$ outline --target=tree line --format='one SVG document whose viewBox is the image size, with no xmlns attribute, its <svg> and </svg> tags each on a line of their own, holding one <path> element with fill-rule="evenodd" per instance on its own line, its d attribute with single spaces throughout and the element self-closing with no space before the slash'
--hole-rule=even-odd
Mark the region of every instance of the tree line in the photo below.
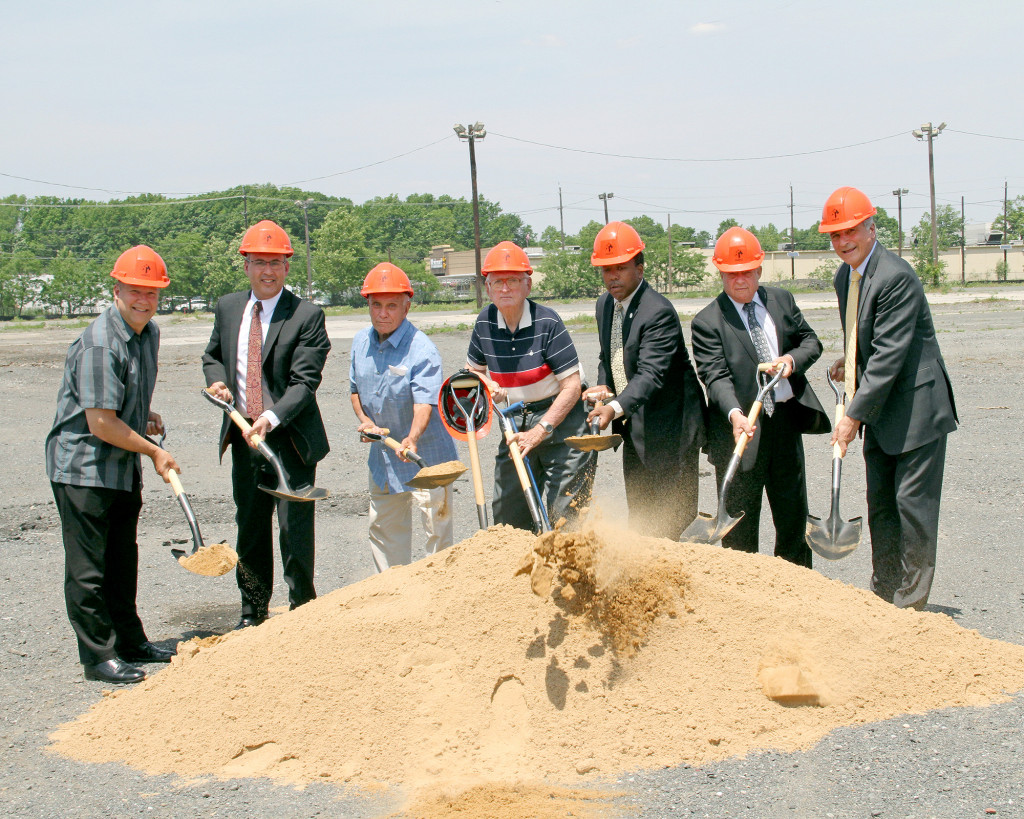
<svg viewBox="0 0 1024 819">
<path fill-rule="evenodd" d="M 212 305 L 220 296 L 248 286 L 237 249 L 247 227 L 262 219 L 271 219 L 283 226 L 294 243 L 290 280 L 293 288 L 305 292 L 307 266 L 304 216 L 308 216 L 313 291 L 324 304 L 339 304 L 351 300 L 372 265 L 388 259 L 409 272 L 420 300 L 436 298 L 440 287 L 423 263 L 432 246 L 444 244 L 466 251 L 475 245 L 471 201 L 434 194 L 390 195 L 355 204 L 350 200 L 267 183 L 176 199 L 150 193 L 107 202 L 49 197 L 8 196 L 0 201 L 0 318 L 23 315 L 30 305 L 41 305 L 48 313 L 71 316 L 91 310 L 110 293 L 109 273 L 118 255 L 133 244 L 148 244 L 158 251 L 168 264 L 171 282 L 165 293 L 165 305 L 172 306 L 200 301 Z M 594 220 L 564 239 L 556 228 L 548 226 L 538 238 L 521 218 L 481 196 L 480 207 L 481 246 L 487 247 L 508 238 L 520 245 L 540 244 L 547 253 L 539 269 L 546 275 L 540 292 L 559 297 L 592 297 L 602 292 L 601 274 L 589 264 L 590 250 L 602 224 Z M 698 249 L 708 247 L 715 238 L 708 232 L 681 225 L 668 227 L 646 215 L 629 220 L 645 241 L 646 275 L 659 290 L 704 286 L 708 268 Z M 797 250 L 828 249 L 828 236 L 818 233 L 816 224 L 789 232 L 770 223 L 764 226 L 748 225 L 766 250 L 792 246 Z M 930 258 L 930 214 L 925 214 L 904 243 L 915 247 L 914 264 L 923 279 L 940 281 L 943 269 L 934 270 Z M 943 249 L 960 244 L 963 225 L 958 212 L 949 205 L 937 209 L 939 246 Z M 880 208 L 876 220 L 880 242 L 892 248 L 899 242 L 897 220 Z M 1008 212 L 1009 236 L 1024 231 L 1024 196 L 1016 198 Z M 729 218 L 719 224 L 715 237 L 740 222 Z"/>
</svg>

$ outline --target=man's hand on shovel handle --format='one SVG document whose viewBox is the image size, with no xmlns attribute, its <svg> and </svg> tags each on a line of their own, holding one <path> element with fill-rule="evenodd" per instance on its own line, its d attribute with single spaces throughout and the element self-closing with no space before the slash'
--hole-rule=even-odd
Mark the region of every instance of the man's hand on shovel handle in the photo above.
<svg viewBox="0 0 1024 819">
<path fill-rule="evenodd" d="M 615 414 L 614 408 L 610 406 L 601 405 L 594 408 L 589 414 L 587 418 L 587 423 L 592 424 L 595 419 L 598 420 L 598 426 L 600 430 L 605 430 L 614 418 Z"/>
<path fill-rule="evenodd" d="M 757 427 L 750 424 L 746 416 L 739 410 L 734 410 L 730 416 L 733 432 L 734 442 L 738 443 L 742 434 L 752 438 Z"/>
<path fill-rule="evenodd" d="M 170 482 L 169 472 L 172 470 L 180 474 L 182 470 L 170 453 L 163 449 L 157 448 L 151 455 L 152 461 L 157 472 L 167 484 Z"/>
<path fill-rule="evenodd" d="M 845 358 L 841 358 L 836 360 L 830 368 L 829 373 L 832 380 L 842 384 L 845 380 Z"/>
<path fill-rule="evenodd" d="M 271 430 L 271 420 L 264 415 L 254 421 L 251 428 L 249 435 L 247 436 L 249 445 L 254 449 L 258 448 L 258 443 L 255 439 L 257 435 L 260 440 L 265 440 L 267 435 Z"/>
<path fill-rule="evenodd" d="M 417 455 L 417 447 L 416 442 L 409 435 L 400 442 L 402 448 L 401 451 L 396 453 L 401 460 L 405 462 L 411 462 L 411 459 L 406 456 L 407 451 Z"/>
<path fill-rule="evenodd" d="M 233 395 L 224 382 L 219 382 L 219 381 L 210 385 L 206 390 L 215 398 L 226 403 L 233 403 Z"/>
<path fill-rule="evenodd" d="M 849 444 L 855 437 L 862 422 L 844 415 L 837 423 L 831 437 L 832 446 L 838 444 L 842 455 L 845 456 Z"/>
</svg>

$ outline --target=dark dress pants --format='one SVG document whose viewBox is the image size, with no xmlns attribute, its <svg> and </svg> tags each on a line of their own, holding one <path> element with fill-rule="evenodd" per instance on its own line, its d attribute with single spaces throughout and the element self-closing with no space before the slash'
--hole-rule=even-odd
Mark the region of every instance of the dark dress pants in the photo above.
<svg viewBox="0 0 1024 819">
<path fill-rule="evenodd" d="M 866 469 L 868 515 L 871 536 L 873 569 L 871 589 L 875 594 L 901 608 L 912 607 L 920 610 L 927 603 L 935 570 L 939 512 L 947 436 L 943 436 L 928 444 L 900 455 L 887 455 L 874 440 L 869 427 L 865 435 L 864 454 Z"/>
<path fill-rule="evenodd" d="M 259 489 L 260 484 L 276 488 L 277 477 L 269 462 L 247 444 L 239 430 L 233 426 L 230 437 L 232 456 L 232 484 L 238 531 L 237 551 L 239 560 L 236 576 L 241 595 L 242 616 L 265 616 L 272 593 L 274 569 L 273 544 L 273 515 L 277 511 L 283 575 L 289 589 L 289 602 L 294 608 L 316 598 L 313 580 L 315 542 L 314 521 L 315 503 L 280 500 Z M 268 435 L 266 443 L 280 458 L 289 481 L 295 487 L 314 484 L 316 467 L 304 464 L 287 436 L 276 430 Z"/>
<path fill-rule="evenodd" d="M 753 467 L 748 471 L 737 471 L 727 494 L 726 505 L 732 516 L 744 511 L 744 517 L 722 541 L 724 546 L 752 553 L 759 552 L 759 528 L 763 494 L 767 495 L 776 532 L 774 554 L 800 566 L 812 568 L 812 554 L 805 541 L 806 520 L 808 511 L 806 487 L 804 450 L 795 415 L 801 411 L 794 399 L 777 405 L 771 418 L 762 414 L 758 420 L 760 435 L 758 450 Z M 720 491 L 726 466 L 716 467 L 716 482 Z"/>
<path fill-rule="evenodd" d="M 699 448 L 694 448 L 681 454 L 670 445 L 649 454 L 650 463 L 645 467 L 627 431 L 624 436 L 622 462 L 625 491 L 629 513 L 629 525 L 632 530 L 645 536 L 679 540 L 681 533 L 695 518 L 697 513 L 699 472 Z"/>
<path fill-rule="evenodd" d="M 147 640 L 136 606 L 138 564 L 137 523 L 142 504 L 140 476 L 136 473 L 132 491 L 77 486 L 55 483 L 51 484 L 61 523 L 65 555 L 65 597 L 68 616 L 77 637 L 80 662 L 85 665 L 94 665 L 115 658 L 120 649 L 138 646 Z"/>
<path fill-rule="evenodd" d="M 578 402 L 549 437 L 523 459 L 529 463 L 553 527 L 561 517 L 566 519 L 566 528 L 573 528 L 579 519 L 580 513 L 590 502 L 596 458 L 591 454 L 572 449 L 563 443 L 566 437 L 584 434 L 586 415 L 582 402 Z M 492 509 L 494 522 L 532 531 L 535 529 L 518 475 L 506 444 L 502 438 L 495 463 Z M 515 414 L 515 421 L 520 431 L 526 431 L 540 421 L 547 407 L 542 410 Z"/>
</svg>

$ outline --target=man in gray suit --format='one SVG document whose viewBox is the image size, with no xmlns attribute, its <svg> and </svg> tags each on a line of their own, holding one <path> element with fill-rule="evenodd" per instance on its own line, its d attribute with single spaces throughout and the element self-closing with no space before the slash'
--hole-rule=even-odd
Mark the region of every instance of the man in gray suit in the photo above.
<svg viewBox="0 0 1024 819">
<path fill-rule="evenodd" d="M 847 397 L 846 417 L 837 424 L 832 436 L 843 452 L 862 427 L 873 565 L 871 590 L 900 608 L 922 609 L 927 602 L 934 574 L 939 510 L 947 435 L 956 429 L 957 417 L 950 380 L 937 343 L 930 311 L 920 280 L 909 264 L 877 243 L 873 216 L 877 212 L 863 192 L 846 186 L 835 191 L 825 204 L 819 231 L 829 234 L 834 250 L 842 261 L 834 280 L 846 341 L 846 356 L 830 368 L 834 378 L 846 381 Z"/>
</svg>

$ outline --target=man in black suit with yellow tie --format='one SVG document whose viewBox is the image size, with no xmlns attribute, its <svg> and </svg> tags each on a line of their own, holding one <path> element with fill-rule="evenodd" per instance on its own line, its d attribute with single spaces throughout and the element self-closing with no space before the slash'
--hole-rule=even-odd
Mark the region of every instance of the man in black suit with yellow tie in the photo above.
<svg viewBox="0 0 1024 819">
<path fill-rule="evenodd" d="M 818 231 L 829 234 L 834 250 L 842 261 L 834 280 L 846 341 L 846 356 L 832 364 L 833 378 L 846 383 L 846 415 L 837 425 L 832 437 L 843 452 L 862 427 L 873 565 L 871 590 L 897 607 L 921 609 L 927 603 L 935 568 L 939 511 L 947 435 L 956 429 L 957 418 L 950 380 L 938 345 L 928 303 L 920 280 L 909 263 L 877 243 L 873 215 L 877 212 L 863 192 L 845 186 L 834 191 L 825 204 Z"/>
<path fill-rule="evenodd" d="M 704 435 L 706 404 L 685 345 L 678 314 L 672 304 L 644 280 L 644 244 L 631 225 L 612 221 L 596 236 L 591 263 L 600 268 L 607 292 L 599 297 L 596 307 L 600 344 L 598 385 L 583 392 L 609 404 L 592 410 L 589 420 L 598 419 L 603 430 L 611 422 L 614 432 L 623 436 L 623 472 L 631 527 L 642 534 L 676 540 L 697 514 L 698 458 Z"/>
<path fill-rule="evenodd" d="M 764 254 L 756 237 L 744 228 L 730 227 L 716 243 L 713 260 L 721 275 L 724 291 L 695 317 L 690 328 L 697 371 L 708 392 L 710 419 L 708 430 L 709 458 L 715 466 L 719 486 L 740 435 L 752 436 L 726 498 L 729 513 L 745 512 L 744 517 L 722 541 L 725 546 L 753 553 L 757 552 L 762 495 L 766 492 L 776 529 L 775 555 L 810 569 L 812 556 L 804 538 L 807 513 L 807 499 L 802 435 L 828 432 L 832 426 L 804 374 L 820 355 L 823 348 L 787 289 L 759 286 Z M 761 417 L 752 428 L 746 416 L 758 392 L 757 364 L 770 362 L 784 365 L 783 378 L 765 400 Z"/>
<path fill-rule="evenodd" d="M 247 230 L 240 249 L 252 290 L 222 296 L 216 306 L 213 333 L 202 360 L 209 391 L 222 400 L 235 402 L 241 414 L 251 420 L 253 432 L 262 437 L 281 460 L 290 484 L 297 486 L 314 484 L 317 463 L 330 451 L 316 397 L 330 345 L 322 309 L 283 288 L 293 249 L 285 231 L 273 221 L 263 220 Z M 258 489 L 261 483 L 275 484 L 267 463 L 226 415 L 220 435 L 221 456 L 230 444 L 232 455 L 232 483 L 238 529 L 238 582 L 243 603 L 239 629 L 264 622 L 273 586 L 273 513 L 277 510 L 284 579 L 288 583 L 291 609 L 314 599 L 314 503 L 279 500 Z"/>
</svg>

